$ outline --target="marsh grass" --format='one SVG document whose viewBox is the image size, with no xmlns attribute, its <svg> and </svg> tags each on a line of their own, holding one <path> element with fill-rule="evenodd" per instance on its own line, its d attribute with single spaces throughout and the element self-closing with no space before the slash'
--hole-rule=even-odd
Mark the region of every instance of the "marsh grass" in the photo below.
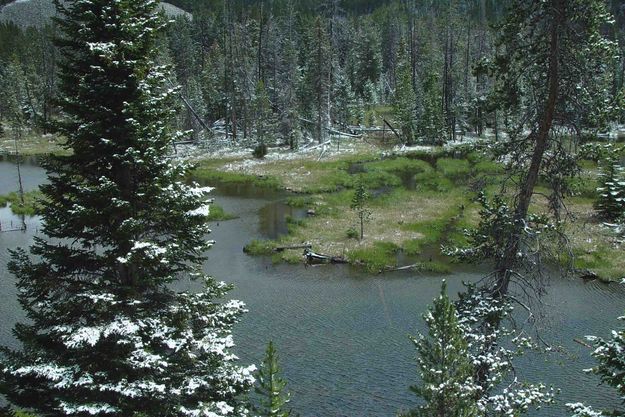
<svg viewBox="0 0 625 417">
<path fill-rule="evenodd" d="M 434 272 L 449 272 L 454 261 L 440 254 L 441 245 L 462 247 L 468 243 L 464 230 L 474 227 L 480 222 L 480 207 L 474 200 L 481 189 L 489 195 L 500 192 L 502 181 L 509 177 L 502 165 L 486 158 L 479 152 L 460 152 L 461 160 L 442 149 L 436 149 L 432 152 L 414 152 L 409 155 L 393 158 L 383 158 L 370 153 L 321 161 L 306 160 L 271 161 L 254 166 L 251 175 L 233 172 L 220 173 L 218 160 L 202 166 L 205 171 L 215 171 L 205 177 L 272 187 L 285 187 L 306 194 L 288 197 L 287 204 L 292 207 L 315 209 L 315 215 L 301 220 L 287 219 L 289 234 L 276 241 L 253 241 L 245 248 L 248 254 L 271 256 L 274 262 L 301 262 L 301 251 L 274 252 L 273 247 L 310 242 L 316 252 L 334 256 L 344 256 L 353 263 L 373 272 L 396 266 L 398 261 L 414 262 L 420 270 Z M 583 165 L 582 177 L 569 184 L 576 194 L 565 201 L 574 218 L 566 228 L 575 254 L 574 265 L 578 268 L 591 270 L 606 280 L 616 280 L 625 275 L 625 259 L 622 246 L 605 229 L 594 215 L 592 204 L 596 195 L 596 163 Z M 364 239 L 360 242 L 347 231 L 357 228 L 356 215 L 349 209 L 354 186 L 360 179 L 366 184 L 372 197 L 368 204 L 372 214 L 366 226 Z M 537 194 L 530 210 L 534 213 L 546 210 L 546 200 Z M 536 190 L 548 194 L 548 184 L 542 182 Z M 412 179 L 412 189 L 405 186 L 405 178 Z"/>
<path fill-rule="evenodd" d="M 9 204 L 13 214 L 19 215 L 34 216 L 40 213 L 41 209 L 41 205 L 40 202 L 43 196 L 41 192 L 37 190 L 24 193 L 24 201 L 23 205 L 17 192 L 13 192 L 6 195 L 0 195 L 0 207 L 5 207 Z"/>
<path fill-rule="evenodd" d="M 222 207 L 216 204 L 210 204 L 209 214 L 207 217 L 209 221 L 225 221 L 234 219 L 238 218 L 237 216 L 226 212 Z"/>
<path fill-rule="evenodd" d="M 262 188 L 275 189 L 281 188 L 281 182 L 275 178 L 254 176 L 235 172 L 225 172 L 216 170 L 211 168 L 199 167 L 192 171 L 189 176 L 191 180 L 206 184 L 214 184 L 218 183 L 227 184 L 245 184 L 257 186 Z"/>
</svg>

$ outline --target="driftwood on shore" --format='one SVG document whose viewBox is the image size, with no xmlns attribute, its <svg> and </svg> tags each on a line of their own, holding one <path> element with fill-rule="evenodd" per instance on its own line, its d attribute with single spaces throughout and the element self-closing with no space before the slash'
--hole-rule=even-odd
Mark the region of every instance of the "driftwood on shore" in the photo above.
<svg viewBox="0 0 625 417">
<path fill-rule="evenodd" d="M 333 256 L 315 253 L 310 249 L 306 248 L 304 252 L 304 256 L 306 259 L 306 265 L 333 264 L 345 264 L 349 262 L 345 258 L 337 256 Z"/>
<path fill-rule="evenodd" d="M 422 266 L 422 264 L 420 263 L 416 263 L 414 264 L 398 267 L 390 267 L 380 272 L 389 272 L 404 271 L 418 268 Z"/>
</svg>

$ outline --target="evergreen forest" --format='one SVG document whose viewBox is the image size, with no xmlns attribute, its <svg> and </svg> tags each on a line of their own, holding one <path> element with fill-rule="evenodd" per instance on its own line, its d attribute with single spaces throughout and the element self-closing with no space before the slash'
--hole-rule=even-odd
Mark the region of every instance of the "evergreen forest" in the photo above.
<svg viewBox="0 0 625 417">
<path fill-rule="evenodd" d="M 572 417 L 625 416 L 625 60 L 625 2 L 618 0 L 195 0 L 0 0 L 0 305 L 0 415 L 11 417 L 175 417 L 381 415 L 455 417 L 567 416 Z"/>
</svg>

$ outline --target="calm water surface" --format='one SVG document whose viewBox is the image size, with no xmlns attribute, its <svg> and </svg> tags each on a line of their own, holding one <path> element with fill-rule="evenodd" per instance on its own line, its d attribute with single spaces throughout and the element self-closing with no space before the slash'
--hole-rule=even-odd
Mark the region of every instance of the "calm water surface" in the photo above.
<svg viewBox="0 0 625 417">
<path fill-rule="evenodd" d="M 370 276 L 344 266 L 305 267 L 297 265 L 272 265 L 270 260 L 248 257 L 241 249 L 251 239 L 278 235 L 286 230 L 285 215 L 298 216 L 302 213 L 280 204 L 281 195 L 248 187 L 229 187 L 216 190 L 214 197 L 227 211 L 239 215 L 238 219 L 214 224 L 211 237 L 218 243 L 208 254 L 205 270 L 217 278 L 237 285 L 231 296 L 245 301 L 250 311 L 235 329 L 236 351 L 243 363 L 260 363 L 267 342 L 271 339 L 277 344 L 284 373 L 293 396 L 292 409 L 303 416 L 390 416 L 417 403 L 407 387 L 416 382 L 415 351 L 407 336 L 423 329 L 421 315 L 439 290 L 442 277 L 411 273 L 399 273 Z M 523 358 L 517 365 L 518 378 L 552 384 L 563 391 L 558 398 L 560 405 L 528 414 L 534 416 L 568 416 L 563 403 L 580 400 L 595 405 L 617 405 L 616 394 L 607 388 L 597 386 L 597 380 L 581 371 L 593 365 L 588 349 L 572 341 L 589 333 L 607 337 L 611 329 L 620 326 L 615 318 L 625 312 L 625 291 L 622 286 L 554 279 L 547 295 L 543 335 L 555 345 L 562 346 L 564 353 L 547 356 L 538 355 Z M 16 302 L 13 277 L 6 272 L 7 249 L 30 245 L 39 228 L 39 219 L 29 218 L 27 232 L 0 233 L 0 313 L 4 323 L 0 328 L 0 344 L 15 345 L 11 330 L 12 324 L 23 316 Z M 476 272 L 458 272 L 447 277 L 451 293 L 461 290 L 461 280 L 475 280 L 481 276 Z M 10 163 L 0 164 L 0 194 L 13 190 L 5 175 L 15 168 Z M 43 179 L 43 171 L 32 165 L 28 174 L 33 184 Z M 6 209 L 0 209 L 0 221 L 19 221 Z M 193 283 L 181 282 L 180 287 L 193 287 Z"/>
</svg>

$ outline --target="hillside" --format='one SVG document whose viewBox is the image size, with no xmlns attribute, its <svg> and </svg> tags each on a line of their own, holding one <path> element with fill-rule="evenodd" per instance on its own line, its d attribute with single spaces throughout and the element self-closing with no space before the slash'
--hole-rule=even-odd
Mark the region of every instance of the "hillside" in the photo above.
<svg viewBox="0 0 625 417">
<path fill-rule="evenodd" d="M 53 0 L 18 0 L 3 6 L 0 10 L 0 22 L 12 22 L 22 27 L 34 26 L 39 27 L 45 24 L 56 12 Z M 168 3 L 163 2 L 162 7 L 169 16 L 177 16 L 185 14 L 190 16 L 190 14 L 175 6 Z"/>
</svg>

